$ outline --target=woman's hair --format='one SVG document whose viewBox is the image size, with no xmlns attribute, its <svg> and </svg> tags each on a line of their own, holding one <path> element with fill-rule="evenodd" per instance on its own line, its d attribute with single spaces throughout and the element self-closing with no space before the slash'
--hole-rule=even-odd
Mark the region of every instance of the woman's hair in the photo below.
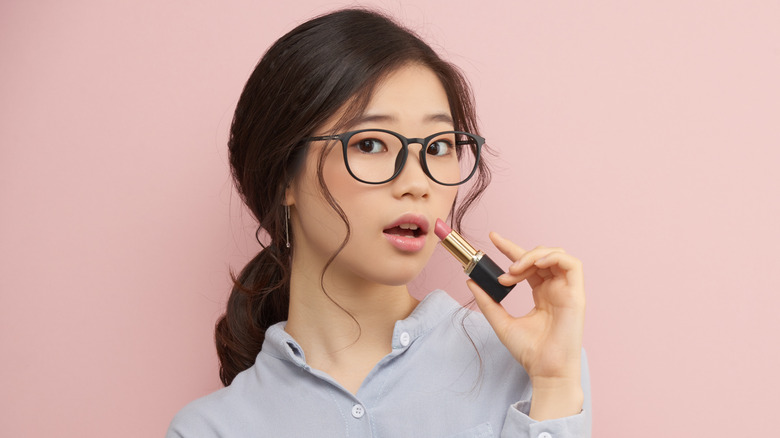
<svg viewBox="0 0 780 438">
<path fill-rule="evenodd" d="M 244 267 L 238 277 L 231 273 L 234 285 L 224 314 L 216 323 L 215 338 L 220 364 L 220 378 L 224 385 L 229 385 L 237 374 L 253 365 L 262 346 L 267 328 L 276 323 L 287 319 L 290 299 L 289 288 L 293 245 L 287 246 L 285 190 L 302 167 L 307 147 L 305 139 L 345 107 L 347 111 L 338 124 L 341 129 L 365 109 L 377 84 L 390 73 L 405 65 L 418 64 L 431 69 L 441 81 L 448 98 L 455 129 L 478 134 L 474 104 L 468 84 L 457 68 L 443 60 L 415 34 L 378 13 L 360 9 L 347 9 L 324 15 L 303 23 L 282 37 L 265 53 L 248 80 L 238 102 L 231 128 L 228 146 L 233 179 L 243 201 L 258 221 L 270 238 L 270 242 Z M 460 194 L 459 206 L 453 205 L 450 213 L 453 229 L 459 229 L 465 211 L 482 194 L 491 177 L 485 162 L 480 162 L 478 173 L 467 194 Z M 323 195 L 347 225 L 347 235 L 341 249 L 349 236 L 349 225 L 346 217 L 328 191 L 323 179 L 321 153 L 318 174 Z"/>
</svg>

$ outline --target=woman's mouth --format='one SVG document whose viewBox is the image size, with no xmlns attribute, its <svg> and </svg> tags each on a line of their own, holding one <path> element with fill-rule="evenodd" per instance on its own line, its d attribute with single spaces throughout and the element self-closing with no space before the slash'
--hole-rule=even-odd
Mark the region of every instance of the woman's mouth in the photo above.
<svg viewBox="0 0 780 438">
<path fill-rule="evenodd" d="M 420 229 L 417 225 L 413 224 L 402 224 L 385 230 L 384 229 L 384 233 L 406 237 L 418 237 L 421 233 Z"/>
<path fill-rule="evenodd" d="M 424 216 L 414 215 L 404 215 L 389 226 L 383 230 L 383 234 L 388 241 L 395 247 L 400 250 L 406 252 L 416 252 L 421 250 L 425 247 L 428 224 L 427 220 Z"/>
</svg>

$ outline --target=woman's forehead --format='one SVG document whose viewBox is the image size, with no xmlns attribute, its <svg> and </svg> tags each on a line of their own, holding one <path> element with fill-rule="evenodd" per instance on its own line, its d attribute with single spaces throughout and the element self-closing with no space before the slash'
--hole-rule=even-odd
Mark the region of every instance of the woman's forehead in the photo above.
<svg viewBox="0 0 780 438">
<path fill-rule="evenodd" d="M 417 115 L 424 118 L 440 114 L 449 114 L 450 104 L 444 87 L 439 78 L 430 68 L 415 64 L 401 67 L 386 76 L 374 89 L 364 111 L 365 115 L 385 115 L 397 117 L 404 114 Z"/>
<path fill-rule="evenodd" d="M 412 121 L 424 124 L 453 126 L 453 118 L 451 114 L 449 100 L 443 85 L 437 75 L 428 67 L 417 64 L 408 64 L 394 70 L 383 77 L 373 88 L 361 91 L 350 100 L 325 123 L 318 133 L 322 134 L 374 126 L 395 126 L 404 121 Z"/>
</svg>

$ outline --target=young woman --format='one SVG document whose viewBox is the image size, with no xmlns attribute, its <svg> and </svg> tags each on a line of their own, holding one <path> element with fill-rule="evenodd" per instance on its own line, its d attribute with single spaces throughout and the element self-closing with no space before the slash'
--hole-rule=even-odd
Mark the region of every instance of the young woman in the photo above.
<svg viewBox="0 0 780 438">
<path fill-rule="evenodd" d="M 560 249 L 540 247 L 527 251 L 494 233 L 490 240 L 514 263 L 499 280 L 506 286 L 526 280 L 533 289 L 535 308 L 523 318 L 513 318 L 473 282 L 467 281 L 482 314 L 464 309 L 442 291 L 434 291 L 418 303 L 405 286 L 421 272 L 439 240 L 433 235 L 436 218 L 447 218 L 456 230 L 467 208 L 487 186 L 490 172 L 479 154 L 483 141 L 478 135 L 473 104 L 467 84 L 458 71 L 412 33 L 379 14 L 361 10 L 343 10 L 305 22 L 276 42 L 265 54 L 248 81 L 237 106 L 229 142 L 231 168 L 240 195 L 271 240 L 236 279 L 225 314 L 216 325 L 216 340 L 224 389 L 189 404 L 172 421 L 168 437 L 316 436 L 393 437 L 590 436 L 589 383 L 581 346 L 584 312 L 582 269 L 578 260 Z"/>
</svg>

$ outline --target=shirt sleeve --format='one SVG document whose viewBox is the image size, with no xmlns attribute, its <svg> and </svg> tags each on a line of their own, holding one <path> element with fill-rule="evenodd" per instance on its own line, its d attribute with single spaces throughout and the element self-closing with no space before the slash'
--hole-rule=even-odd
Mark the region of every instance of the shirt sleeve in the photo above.
<svg viewBox="0 0 780 438">
<path fill-rule="evenodd" d="M 583 409 L 579 414 L 561 418 L 542 421 L 535 421 L 528 416 L 530 409 L 530 400 L 521 401 L 510 406 L 500 436 L 504 438 L 590 438 L 592 418 L 591 413 L 591 392 L 588 365 L 584 349 L 582 353 L 581 382 L 584 396 Z"/>
</svg>

